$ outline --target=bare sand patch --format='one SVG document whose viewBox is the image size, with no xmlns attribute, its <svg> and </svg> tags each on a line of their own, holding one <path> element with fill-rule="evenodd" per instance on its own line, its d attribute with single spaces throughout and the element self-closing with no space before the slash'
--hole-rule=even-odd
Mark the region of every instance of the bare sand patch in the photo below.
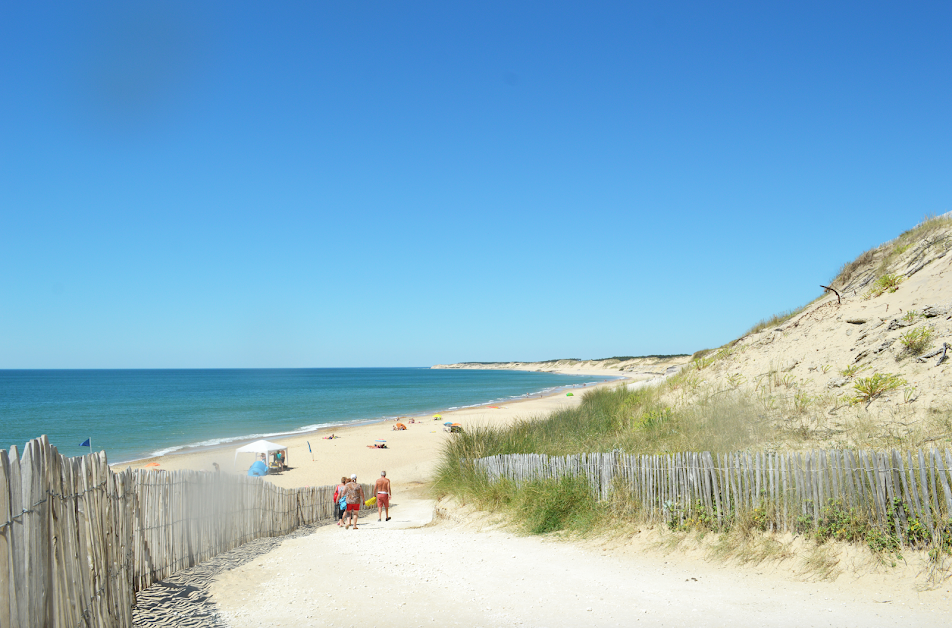
<svg viewBox="0 0 952 628">
<path fill-rule="evenodd" d="M 666 554 L 647 546 L 655 540 L 596 540 L 570 544 L 551 538 L 520 536 L 496 525 L 491 516 L 442 509 L 443 516 L 431 521 L 434 504 L 430 500 L 396 499 L 393 521 L 380 523 L 368 516 L 357 532 L 326 526 L 308 536 L 287 541 L 265 557 L 219 576 L 210 588 L 224 620 L 235 628 L 256 628 L 265 625 L 326 626 L 585 626 L 676 625 L 723 626 L 943 626 L 952 614 L 949 589 L 920 592 L 910 587 L 897 587 L 893 578 L 870 576 L 814 582 L 791 579 L 782 569 L 716 564 L 683 550 Z"/>
</svg>

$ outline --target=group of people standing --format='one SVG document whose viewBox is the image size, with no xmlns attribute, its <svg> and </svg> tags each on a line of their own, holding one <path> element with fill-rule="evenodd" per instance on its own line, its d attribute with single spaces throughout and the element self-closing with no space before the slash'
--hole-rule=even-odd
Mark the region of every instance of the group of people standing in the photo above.
<svg viewBox="0 0 952 628">
<path fill-rule="evenodd" d="M 341 477 L 341 482 L 336 488 L 334 495 L 334 501 L 337 507 L 338 527 L 358 529 L 357 523 L 361 506 L 365 500 L 364 488 L 357 482 L 357 474 L 352 474 L 349 480 L 345 477 Z M 378 514 L 378 521 L 384 521 L 383 516 L 386 515 L 386 521 L 390 520 L 389 512 L 390 498 L 392 494 L 390 481 L 386 476 L 386 471 L 381 471 L 381 477 L 375 482 L 374 489 Z"/>
</svg>

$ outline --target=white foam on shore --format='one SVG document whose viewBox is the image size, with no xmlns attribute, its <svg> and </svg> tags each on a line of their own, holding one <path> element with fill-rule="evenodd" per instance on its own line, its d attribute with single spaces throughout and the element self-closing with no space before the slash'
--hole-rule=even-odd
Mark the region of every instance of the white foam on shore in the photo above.
<svg viewBox="0 0 952 628">
<path fill-rule="evenodd" d="M 297 435 L 316 431 L 322 429 L 356 424 L 368 420 L 352 420 L 308 425 L 297 429 L 277 432 L 252 434 L 233 437 L 216 438 L 183 445 L 164 448 L 148 454 L 145 458 L 159 457 L 187 449 L 193 449 L 197 450 L 208 449 L 235 442 Z"/>
</svg>

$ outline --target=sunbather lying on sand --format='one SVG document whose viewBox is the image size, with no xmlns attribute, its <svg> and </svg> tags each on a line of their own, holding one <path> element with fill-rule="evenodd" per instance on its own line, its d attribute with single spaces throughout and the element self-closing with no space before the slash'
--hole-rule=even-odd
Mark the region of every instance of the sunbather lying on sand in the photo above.
<svg viewBox="0 0 952 628">
<path fill-rule="evenodd" d="M 384 449 L 388 448 L 386 444 L 376 444 L 372 445 L 368 445 L 367 447 L 369 448 L 373 448 Z"/>
</svg>

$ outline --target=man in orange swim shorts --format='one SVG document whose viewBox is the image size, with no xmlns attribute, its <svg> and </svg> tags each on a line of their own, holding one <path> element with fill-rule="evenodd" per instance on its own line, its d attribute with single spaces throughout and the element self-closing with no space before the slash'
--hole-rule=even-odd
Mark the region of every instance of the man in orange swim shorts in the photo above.
<svg viewBox="0 0 952 628">
<path fill-rule="evenodd" d="M 378 521 L 382 521 L 382 517 L 381 510 L 384 509 L 386 516 L 386 521 L 390 521 L 389 510 L 391 491 L 391 485 L 390 481 L 386 476 L 386 471 L 382 471 L 381 476 L 376 482 L 374 488 L 376 496 L 376 503 L 378 510 Z"/>
</svg>

